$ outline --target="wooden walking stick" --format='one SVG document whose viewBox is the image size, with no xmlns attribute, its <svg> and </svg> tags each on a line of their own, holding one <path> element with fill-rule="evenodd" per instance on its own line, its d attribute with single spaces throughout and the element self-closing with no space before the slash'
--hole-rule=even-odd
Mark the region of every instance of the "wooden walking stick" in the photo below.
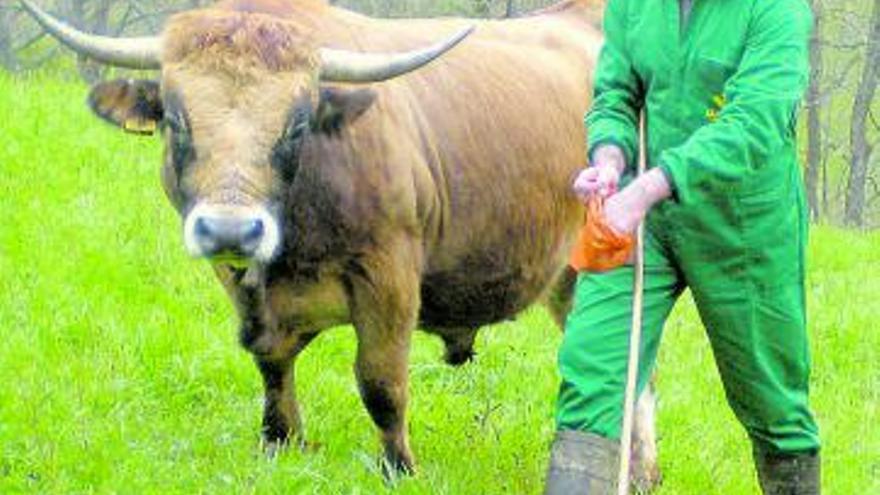
<svg viewBox="0 0 880 495">
<path fill-rule="evenodd" d="M 632 316 L 626 386 L 625 390 L 623 419 L 620 450 L 620 468 L 618 480 L 618 495 L 628 495 L 630 486 L 629 479 L 634 415 L 640 352 L 643 312 L 644 262 L 644 220 L 637 229 L 635 255 Z M 638 176 L 644 175 L 646 168 L 646 142 L 645 113 L 642 109 L 639 121 L 639 147 Z"/>
</svg>

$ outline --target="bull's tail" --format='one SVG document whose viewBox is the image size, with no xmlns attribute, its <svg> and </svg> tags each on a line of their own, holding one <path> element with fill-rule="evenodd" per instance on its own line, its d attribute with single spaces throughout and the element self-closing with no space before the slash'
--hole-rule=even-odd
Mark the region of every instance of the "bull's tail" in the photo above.
<svg viewBox="0 0 880 495">
<path fill-rule="evenodd" d="M 568 265 L 561 272 L 551 286 L 546 296 L 545 301 L 546 306 L 560 330 L 564 329 L 565 322 L 566 318 L 572 307 L 574 292 L 577 276 L 577 272 Z"/>
</svg>

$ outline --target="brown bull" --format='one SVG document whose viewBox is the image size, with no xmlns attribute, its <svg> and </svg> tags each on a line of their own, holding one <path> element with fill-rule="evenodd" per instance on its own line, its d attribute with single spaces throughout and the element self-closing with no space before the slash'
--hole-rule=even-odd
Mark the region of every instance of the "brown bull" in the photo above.
<svg viewBox="0 0 880 495">
<path fill-rule="evenodd" d="M 468 360 L 478 327 L 512 317 L 537 300 L 548 300 L 557 319 L 562 319 L 570 294 L 571 275 L 564 266 L 583 210 L 570 192 L 570 181 L 585 157 L 582 117 L 589 103 L 591 71 L 601 42 L 599 6 L 588 0 L 564 2 L 539 14 L 518 20 L 477 22 L 474 34 L 453 48 L 469 31 L 465 20 L 377 20 L 313 1 L 223 1 L 213 7 L 172 16 L 161 37 L 120 40 L 86 35 L 49 17 L 27 1 L 24 5 L 51 33 L 75 49 L 107 63 L 138 68 L 161 68 L 161 81 L 118 81 L 97 85 L 89 100 L 98 115 L 135 133 L 162 132 L 166 145 L 163 182 L 168 197 L 183 217 L 185 245 L 193 255 L 210 259 L 241 315 L 241 344 L 253 353 L 265 384 L 264 439 L 271 446 L 304 439 L 294 391 L 294 359 L 322 329 L 352 322 L 359 338 L 355 370 L 363 401 L 381 432 L 389 465 L 408 472 L 414 468 L 406 427 L 408 357 L 412 332 L 418 325 L 443 338 L 451 365 Z M 400 53 L 454 33 L 459 34 L 422 50 Z M 350 84 L 392 80 L 367 87 Z M 340 49 L 377 51 L 370 55 Z"/>
</svg>

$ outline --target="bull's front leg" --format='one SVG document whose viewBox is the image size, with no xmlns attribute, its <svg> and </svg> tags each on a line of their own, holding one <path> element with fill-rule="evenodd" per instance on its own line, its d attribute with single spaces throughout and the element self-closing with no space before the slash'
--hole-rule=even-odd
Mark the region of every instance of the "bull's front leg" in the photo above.
<svg viewBox="0 0 880 495">
<path fill-rule="evenodd" d="M 262 421 L 262 437 L 264 449 L 269 456 L 273 456 L 282 448 L 291 443 L 302 449 L 306 449 L 307 445 L 305 438 L 295 390 L 295 364 L 297 355 L 313 338 L 315 334 L 308 334 L 293 338 L 297 340 L 292 347 L 292 352 L 288 351 L 279 356 L 255 354 L 254 358 L 264 383 L 264 407 Z"/>
<path fill-rule="evenodd" d="M 294 370 L 293 361 L 272 361 L 254 357 L 263 379 L 264 385 L 264 409 L 262 421 L 262 435 L 263 445 L 268 455 L 272 456 L 276 454 L 278 450 L 286 444 L 291 436 L 301 439 L 302 435 L 302 424 L 293 388 L 293 380 Z"/>
<path fill-rule="evenodd" d="M 406 413 L 408 398 L 408 362 L 412 332 L 415 328 L 419 306 L 419 279 L 415 253 L 403 247 L 392 255 L 378 256 L 360 261 L 348 280 L 352 321 L 357 331 L 358 347 L 355 371 L 362 399 L 371 417 L 381 433 L 385 456 L 383 467 L 386 477 L 393 477 L 393 472 L 411 474 L 415 471 L 414 458 L 409 446 Z"/>
<path fill-rule="evenodd" d="M 409 446 L 406 413 L 408 398 L 408 362 L 410 331 L 392 338 L 387 335 L 364 335 L 372 330 L 359 331 L 358 353 L 355 370 L 362 399 L 373 421 L 380 430 L 386 464 L 382 466 L 386 477 L 391 477 L 393 472 L 412 474 L 415 469 L 414 458 Z"/>
<path fill-rule="evenodd" d="M 251 272 L 242 278 L 234 294 L 241 321 L 240 344 L 252 354 L 262 377 L 264 386 L 264 407 L 262 421 L 262 431 L 263 448 L 269 456 L 273 456 L 292 441 L 301 448 L 306 447 L 295 389 L 295 359 L 317 333 L 294 333 L 281 328 L 267 306 L 265 281 L 259 272 Z"/>
</svg>

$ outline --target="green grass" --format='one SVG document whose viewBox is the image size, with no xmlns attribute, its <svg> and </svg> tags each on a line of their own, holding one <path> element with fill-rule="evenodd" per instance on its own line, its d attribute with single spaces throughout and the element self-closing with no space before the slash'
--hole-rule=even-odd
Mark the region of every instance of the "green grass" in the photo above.
<svg viewBox="0 0 880 495">
<path fill-rule="evenodd" d="M 0 79 L 0 414 L 0 493 L 385 493 L 376 465 L 379 447 L 371 422 L 360 404 L 351 370 L 355 341 L 350 327 L 325 333 L 300 359 L 298 381 L 309 437 L 324 444 L 315 454 L 289 453 L 271 462 L 260 456 L 257 444 L 262 390 L 256 369 L 236 342 L 236 324 L 228 301 L 205 264 L 187 259 L 182 249 L 177 216 L 166 203 L 159 186 L 160 149 L 156 139 L 127 136 L 95 120 L 84 106 L 85 87 L 44 78 Z M 411 434 L 420 469 L 418 477 L 401 482 L 394 493 L 498 494 L 540 492 L 553 425 L 552 414 L 557 383 L 555 352 L 560 337 L 543 310 L 534 309 L 516 321 L 486 329 L 479 338 L 477 362 L 456 371 L 442 364 L 440 342 L 422 334 L 415 340 L 412 361 Z M 817 227 L 812 234 L 809 291 L 814 357 L 814 401 L 825 443 L 825 488 L 831 494 L 880 493 L 880 335 L 876 318 L 880 311 L 880 236 Z M 661 464 L 667 478 L 660 494 L 756 494 L 746 437 L 726 407 L 707 341 L 690 301 L 683 301 L 669 322 L 660 358 L 660 400 Z"/>
</svg>

